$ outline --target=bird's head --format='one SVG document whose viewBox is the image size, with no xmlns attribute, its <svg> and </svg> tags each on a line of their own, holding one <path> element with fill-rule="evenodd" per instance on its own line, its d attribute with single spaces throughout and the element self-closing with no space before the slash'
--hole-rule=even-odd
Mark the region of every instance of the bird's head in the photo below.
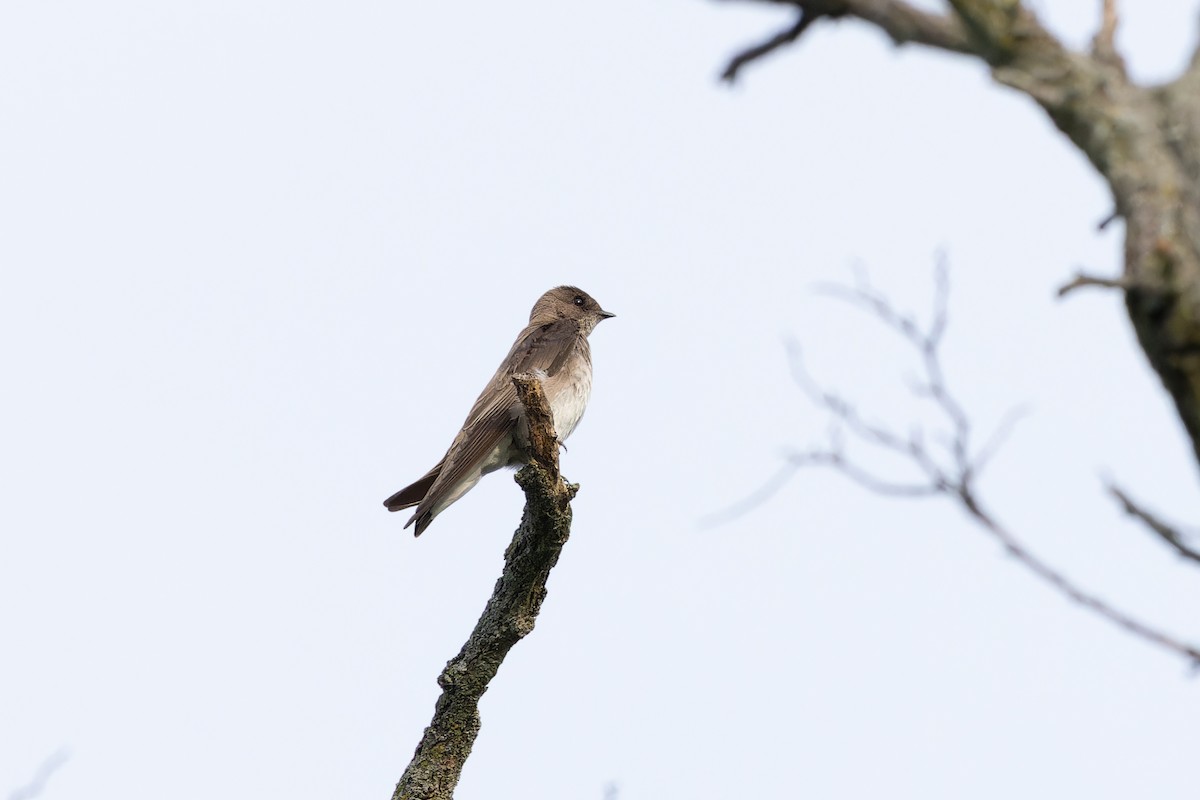
<svg viewBox="0 0 1200 800">
<path fill-rule="evenodd" d="M 601 321 L 616 315 L 606 311 L 587 293 L 573 286 L 560 286 L 548 291 L 540 297 L 533 308 L 530 318 L 530 324 L 547 324 L 563 318 L 579 321 L 582 333 L 588 334 Z"/>
</svg>

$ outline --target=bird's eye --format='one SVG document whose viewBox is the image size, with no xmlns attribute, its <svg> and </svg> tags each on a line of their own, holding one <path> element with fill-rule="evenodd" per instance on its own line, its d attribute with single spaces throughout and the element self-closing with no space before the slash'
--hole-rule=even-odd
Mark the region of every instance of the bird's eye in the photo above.
<svg viewBox="0 0 1200 800">
<path fill-rule="evenodd" d="M 576 306 L 584 306 L 584 300 L 582 296 L 575 296 L 573 301 Z"/>
</svg>

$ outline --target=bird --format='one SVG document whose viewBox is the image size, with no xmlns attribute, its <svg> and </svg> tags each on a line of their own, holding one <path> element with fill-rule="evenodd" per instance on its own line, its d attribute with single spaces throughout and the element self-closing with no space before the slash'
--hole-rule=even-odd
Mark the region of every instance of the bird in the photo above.
<svg viewBox="0 0 1200 800">
<path fill-rule="evenodd" d="M 483 475 L 505 467 L 523 465 L 529 461 L 528 425 L 511 378 L 518 373 L 533 373 L 541 379 L 560 444 L 573 432 L 582 417 L 592 389 L 592 365 L 588 337 L 601 321 L 614 317 L 585 292 L 573 286 L 558 286 L 544 293 L 533 306 L 528 324 L 520 333 L 511 349 L 472 407 L 458 434 L 441 460 L 421 478 L 383 501 L 389 512 L 416 507 L 405 528 L 415 525 L 414 536 L 420 536 L 438 515 L 477 484 Z"/>
</svg>

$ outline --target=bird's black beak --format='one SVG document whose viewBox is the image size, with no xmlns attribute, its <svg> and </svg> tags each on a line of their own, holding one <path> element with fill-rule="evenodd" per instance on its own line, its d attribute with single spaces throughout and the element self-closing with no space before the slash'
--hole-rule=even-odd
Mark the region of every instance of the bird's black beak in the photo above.
<svg viewBox="0 0 1200 800">
<path fill-rule="evenodd" d="M 602 319 L 606 319 L 611 318 L 617 316 L 613 313 L 602 310 L 597 313 Z"/>
</svg>

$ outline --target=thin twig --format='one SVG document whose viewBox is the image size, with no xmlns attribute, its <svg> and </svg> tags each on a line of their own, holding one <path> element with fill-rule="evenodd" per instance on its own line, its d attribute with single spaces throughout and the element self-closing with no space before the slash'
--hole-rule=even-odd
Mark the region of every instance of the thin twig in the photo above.
<svg viewBox="0 0 1200 800">
<path fill-rule="evenodd" d="M 748 64 L 761 58 L 797 40 L 819 15 L 806 9 L 801 9 L 800 14 L 792 25 L 759 44 L 744 49 L 731 59 L 721 75 L 721 80 L 731 84 L 735 82 L 741 69 Z"/>
<path fill-rule="evenodd" d="M 955 17 L 924 12 L 900 0 L 781 0 L 768 0 L 773 3 L 794 6 L 800 13 L 793 24 L 761 43 L 745 48 L 731 59 L 721 75 L 723 81 L 733 84 L 744 66 L 794 42 L 819 18 L 835 19 L 845 16 L 857 17 L 879 27 L 887 33 L 897 45 L 914 42 L 954 52 L 965 53 L 973 52 L 973 46 L 961 24 Z"/>
<path fill-rule="evenodd" d="M 1029 414 L 1029 409 L 1025 406 L 1019 406 L 1008 411 L 1001 420 L 986 441 L 975 454 L 972 467 L 973 476 L 977 479 L 983 469 L 991 460 L 1011 434 L 1019 421 Z"/>
<path fill-rule="evenodd" d="M 785 5 L 830 18 L 853 17 L 876 26 L 888 35 L 895 45 L 915 43 L 957 53 L 974 53 L 975 47 L 960 19 L 956 15 L 925 12 L 902 0 L 765 0 L 773 5 Z"/>
<path fill-rule="evenodd" d="M 1061 298 L 1078 289 L 1088 287 L 1128 290 L 1132 284 L 1124 277 L 1112 279 L 1087 274 L 1078 270 L 1072 280 L 1060 287 L 1057 291 L 1057 296 Z"/>
<path fill-rule="evenodd" d="M 1200 649 L 1144 623 L 1080 588 L 1062 574 L 1034 555 L 980 506 L 969 488 L 959 499 L 967 513 L 985 530 L 1000 542 L 1011 556 L 1036 575 L 1075 602 L 1098 614 L 1132 635 L 1187 657 L 1194 667 L 1200 667 Z"/>
<path fill-rule="evenodd" d="M 1105 486 L 1109 492 L 1120 504 L 1126 513 L 1140 520 L 1149 530 L 1169 544 L 1181 557 L 1200 563 L 1200 552 L 1188 545 L 1185 535 L 1177 528 L 1167 523 L 1138 504 L 1125 492 L 1114 484 L 1109 483 Z"/>
<path fill-rule="evenodd" d="M 795 454 L 789 458 L 789 464 L 796 469 L 812 466 L 829 467 L 840 473 L 858 485 L 872 492 L 883 496 L 913 498 L 931 496 L 942 493 L 944 488 L 937 479 L 932 479 L 928 482 L 901 483 L 879 477 L 847 460 L 841 452 L 812 450 Z"/>
<path fill-rule="evenodd" d="M 1022 566 L 1074 602 L 1095 613 L 1134 636 L 1183 656 L 1200 666 L 1200 649 L 1129 615 L 1084 589 L 1034 554 L 982 506 L 975 485 L 981 470 L 996 453 L 1020 416 L 1019 410 L 1008 414 L 980 449 L 972 448 L 970 419 L 948 388 L 939 351 L 947 327 L 948 281 L 944 263 L 939 262 L 935 277 L 934 307 L 930 323 L 924 327 L 912 316 L 901 313 L 863 278 L 853 287 L 824 287 L 822 292 L 843 299 L 873 315 L 908 343 L 920 357 L 923 375 L 913 389 L 917 396 L 933 403 L 945 421 L 946 455 L 940 455 L 928 449 L 918 431 L 904 437 L 881 425 L 865 422 L 853 405 L 840 396 L 821 388 L 803 367 L 796 344 L 790 344 L 792 372 L 805 395 L 861 443 L 905 457 L 923 479 L 899 483 L 881 477 L 847 459 L 840 438 L 834 436 L 829 447 L 793 455 L 787 463 L 794 469 L 813 466 L 832 468 L 872 492 L 893 496 L 916 497 L 940 495 L 956 501 L 976 524 L 996 540 Z M 1127 497 L 1112 489 L 1127 508 L 1172 545 L 1200 561 L 1200 554 L 1187 549 L 1177 531 L 1133 504 Z"/>
<path fill-rule="evenodd" d="M 718 526 L 743 516 L 750 511 L 762 505 L 776 494 L 781 488 L 789 483 L 796 467 L 787 462 L 777 473 L 766 481 L 751 494 L 724 509 L 707 515 L 699 520 L 699 525 L 706 528 Z"/>
<path fill-rule="evenodd" d="M 1119 21 L 1116 5 L 1116 0 L 1102 0 L 1101 24 L 1092 42 L 1092 54 L 1095 59 L 1119 70 L 1123 76 L 1126 70 L 1124 61 L 1117 49 L 1115 43 L 1116 31 Z"/>
<path fill-rule="evenodd" d="M 33 800 L 41 795 L 50 779 L 70 758 L 69 752 L 65 748 L 57 751 L 45 759 L 27 784 L 12 791 L 8 796 L 8 800 Z"/>
</svg>

